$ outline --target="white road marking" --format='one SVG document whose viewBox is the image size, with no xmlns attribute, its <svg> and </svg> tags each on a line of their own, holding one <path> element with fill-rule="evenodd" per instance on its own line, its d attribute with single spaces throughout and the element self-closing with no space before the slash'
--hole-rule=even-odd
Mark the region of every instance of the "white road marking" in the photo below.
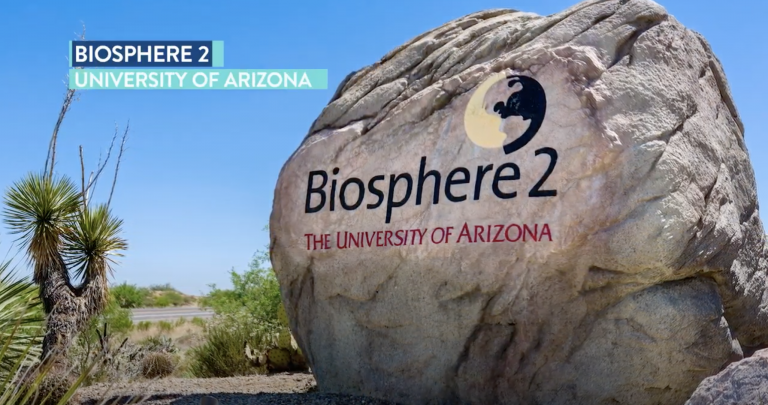
<svg viewBox="0 0 768 405">
<path fill-rule="evenodd" d="M 203 318 L 209 318 L 213 316 L 213 312 L 211 311 L 195 307 L 177 308 L 172 307 L 170 308 L 139 308 L 131 310 L 133 322 L 146 321 L 175 320 L 182 318 L 192 318 L 196 317 Z"/>
</svg>

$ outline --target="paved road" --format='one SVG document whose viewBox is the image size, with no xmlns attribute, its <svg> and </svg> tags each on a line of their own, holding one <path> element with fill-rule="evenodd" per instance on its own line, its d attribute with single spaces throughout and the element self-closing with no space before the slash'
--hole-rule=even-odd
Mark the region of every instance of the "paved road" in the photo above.
<svg viewBox="0 0 768 405">
<path fill-rule="evenodd" d="M 212 316 L 214 312 L 196 307 L 170 307 L 168 308 L 138 308 L 132 310 L 132 319 L 134 322 L 145 321 L 176 320 L 180 318 L 192 318 L 196 317 L 203 318 L 208 318 Z"/>
</svg>

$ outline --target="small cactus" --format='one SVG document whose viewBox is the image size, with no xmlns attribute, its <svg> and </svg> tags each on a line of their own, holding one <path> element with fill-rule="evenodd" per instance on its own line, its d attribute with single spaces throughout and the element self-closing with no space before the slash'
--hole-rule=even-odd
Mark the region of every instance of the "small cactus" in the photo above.
<svg viewBox="0 0 768 405">
<path fill-rule="evenodd" d="M 290 370 L 291 362 L 291 354 L 288 349 L 278 348 L 274 348 L 267 351 L 267 366 L 270 371 L 286 371 Z"/>
<path fill-rule="evenodd" d="M 308 370 L 307 362 L 298 346 L 289 329 L 286 327 L 272 336 L 272 340 L 263 351 L 258 352 L 253 350 L 247 342 L 244 343 L 244 353 L 246 358 L 250 360 L 252 364 L 263 372 L 302 371 Z"/>
<path fill-rule="evenodd" d="M 292 348 L 292 337 L 290 332 L 288 329 L 284 329 L 278 334 L 277 341 L 277 346 L 282 349 L 291 350 Z"/>
<path fill-rule="evenodd" d="M 278 311 L 278 320 L 280 324 L 287 327 L 289 326 L 289 322 L 286 311 L 283 305 L 280 305 Z"/>
<path fill-rule="evenodd" d="M 149 352 L 142 360 L 142 375 L 146 378 L 150 379 L 166 377 L 172 374 L 175 369 L 175 363 L 173 357 L 169 353 L 159 352 Z"/>
</svg>

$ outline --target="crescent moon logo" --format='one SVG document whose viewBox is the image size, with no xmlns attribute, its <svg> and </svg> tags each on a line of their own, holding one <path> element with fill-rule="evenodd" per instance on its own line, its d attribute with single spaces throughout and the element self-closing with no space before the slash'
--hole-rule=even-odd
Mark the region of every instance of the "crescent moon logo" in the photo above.
<svg viewBox="0 0 768 405">
<path fill-rule="evenodd" d="M 507 76 L 503 73 L 495 73 L 478 86 L 471 97 L 466 108 L 464 118 L 465 131 L 469 139 L 475 144 L 484 148 L 503 148 L 505 154 L 509 154 L 520 149 L 530 142 L 541 127 L 546 111 L 546 96 L 543 88 L 539 82 L 528 76 L 515 75 Z M 496 114 L 491 114 L 486 110 L 484 102 L 486 95 L 493 85 L 505 79 L 510 79 L 508 83 L 509 89 L 519 84 L 523 89 L 514 92 L 504 101 L 499 101 L 494 104 L 493 110 Z M 505 144 L 508 135 L 501 130 L 503 120 L 512 116 L 519 116 L 530 123 L 524 134 Z"/>
</svg>

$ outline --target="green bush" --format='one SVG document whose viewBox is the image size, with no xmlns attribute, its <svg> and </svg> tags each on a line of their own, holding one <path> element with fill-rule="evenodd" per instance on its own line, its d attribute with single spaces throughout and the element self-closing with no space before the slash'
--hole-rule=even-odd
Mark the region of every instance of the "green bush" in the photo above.
<svg viewBox="0 0 768 405">
<path fill-rule="evenodd" d="M 157 329 L 162 332 L 169 332 L 173 330 L 174 329 L 174 325 L 170 322 L 163 320 L 156 322 Z"/>
<path fill-rule="evenodd" d="M 121 308 L 138 308 L 144 306 L 145 303 L 150 294 L 149 290 L 145 288 L 140 288 L 134 285 L 128 284 L 125 282 L 110 288 L 110 293 L 115 299 Z"/>
<path fill-rule="evenodd" d="M 281 295 L 278 281 L 272 268 L 264 266 L 269 262 L 267 252 L 257 252 L 249 266 L 249 270 L 240 275 L 234 269 L 229 272 L 233 288 L 230 290 L 218 289 L 215 284 L 210 286 L 211 290 L 208 295 L 201 300 L 201 305 L 212 309 L 217 314 L 233 314 L 245 311 L 253 318 L 264 323 L 279 323 L 278 315 L 282 306 Z"/>
<path fill-rule="evenodd" d="M 182 306 L 188 302 L 183 295 L 175 291 L 163 291 L 160 295 L 154 297 L 154 301 L 152 306 L 157 307 Z"/>
<path fill-rule="evenodd" d="M 159 284 L 149 286 L 149 290 L 154 291 L 176 291 L 169 282 L 164 284 Z"/>
<path fill-rule="evenodd" d="M 171 290 L 166 290 L 162 291 L 157 291 L 154 293 L 149 293 L 144 300 L 143 305 L 145 307 L 166 307 L 187 305 L 193 302 L 194 298 L 182 294 L 177 291 Z"/>
<path fill-rule="evenodd" d="M 177 319 L 174 324 L 175 327 L 180 327 L 186 324 L 187 320 L 186 318 L 181 318 L 181 317 Z"/>
<path fill-rule="evenodd" d="M 233 289 L 221 289 L 211 284 L 209 293 L 200 301 L 201 306 L 213 309 L 215 316 L 206 322 L 203 344 L 191 350 L 190 369 L 191 374 L 197 377 L 225 377 L 252 374 L 263 371 L 255 366 L 245 355 L 245 341 L 255 351 L 260 352 L 274 346 L 274 336 L 287 328 L 279 285 L 274 271 L 268 266 L 269 261 L 267 252 L 257 252 L 249 265 L 249 269 L 241 274 L 231 269 L 230 274 Z"/>
<path fill-rule="evenodd" d="M 205 328 L 207 323 L 206 320 L 199 317 L 193 317 L 191 321 L 192 324 L 202 328 Z"/>
<path fill-rule="evenodd" d="M 93 341 L 98 341 L 97 330 L 102 330 L 105 323 L 106 323 L 110 334 L 123 335 L 129 333 L 133 328 L 133 323 L 130 310 L 121 307 L 114 296 L 110 296 L 109 301 L 103 313 L 91 320 L 88 330 L 86 331 L 87 337 Z"/>
<path fill-rule="evenodd" d="M 110 293 L 116 300 L 121 308 L 156 307 L 166 307 L 186 305 L 191 303 L 193 299 L 180 293 L 169 284 L 157 285 L 153 285 L 147 288 L 143 287 L 138 287 L 125 282 L 110 288 Z"/>
<path fill-rule="evenodd" d="M 235 327 L 225 324 L 210 325 L 205 335 L 205 340 L 202 345 L 191 348 L 188 354 L 190 359 L 189 370 L 192 375 L 199 378 L 211 378 L 241 376 L 252 374 L 256 371 L 252 364 L 245 356 L 244 343 L 250 339 L 252 334 L 244 327 Z"/>
<path fill-rule="evenodd" d="M 148 321 L 141 321 L 136 325 L 136 329 L 140 331 L 147 331 L 151 328 L 152 324 L 152 322 Z"/>
</svg>

